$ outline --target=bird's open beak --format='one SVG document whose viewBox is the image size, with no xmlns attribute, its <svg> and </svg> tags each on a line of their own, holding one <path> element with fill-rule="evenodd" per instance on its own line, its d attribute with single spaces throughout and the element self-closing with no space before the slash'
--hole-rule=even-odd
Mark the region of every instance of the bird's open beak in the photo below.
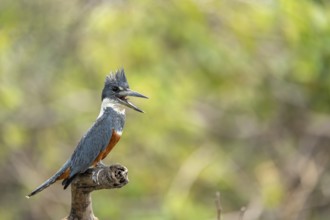
<svg viewBox="0 0 330 220">
<path fill-rule="evenodd" d="M 119 103 L 120 103 L 139 112 L 143 113 L 143 111 L 130 102 L 128 100 L 127 96 L 131 96 L 143 98 L 149 98 L 139 93 L 128 89 L 129 90 L 122 91 L 118 93 L 118 99 Z"/>
</svg>

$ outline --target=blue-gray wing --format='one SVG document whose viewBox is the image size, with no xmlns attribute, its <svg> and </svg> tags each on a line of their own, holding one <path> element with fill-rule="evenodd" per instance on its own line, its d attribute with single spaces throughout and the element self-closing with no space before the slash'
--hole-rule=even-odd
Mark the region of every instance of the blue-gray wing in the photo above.
<svg viewBox="0 0 330 220">
<path fill-rule="evenodd" d="M 69 178 L 79 173 L 84 172 L 91 166 L 99 154 L 105 149 L 109 142 L 111 138 L 112 134 L 112 122 L 107 115 L 108 114 L 103 114 L 94 124 L 87 132 L 80 141 L 73 154 L 71 158 L 71 167 L 70 165 L 71 170 Z"/>
</svg>

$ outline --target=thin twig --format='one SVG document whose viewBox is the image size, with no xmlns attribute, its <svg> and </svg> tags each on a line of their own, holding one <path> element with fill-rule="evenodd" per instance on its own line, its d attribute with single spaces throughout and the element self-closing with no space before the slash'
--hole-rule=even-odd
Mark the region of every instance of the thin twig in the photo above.
<svg viewBox="0 0 330 220">
<path fill-rule="evenodd" d="M 222 210 L 220 196 L 220 192 L 216 192 L 216 197 L 215 201 L 217 212 L 217 220 L 221 220 L 221 216 Z"/>
<path fill-rule="evenodd" d="M 241 207 L 239 216 L 239 220 L 243 220 L 244 215 L 247 209 L 244 205 L 243 207 Z"/>
</svg>

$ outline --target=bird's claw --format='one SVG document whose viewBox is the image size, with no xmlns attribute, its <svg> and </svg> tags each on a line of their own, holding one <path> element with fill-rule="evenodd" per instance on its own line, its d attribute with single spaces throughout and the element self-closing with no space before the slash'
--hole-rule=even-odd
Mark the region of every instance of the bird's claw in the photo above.
<svg viewBox="0 0 330 220">
<path fill-rule="evenodd" d="M 95 166 L 96 167 L 101 168 L 108 167 L 101 161 L 99 161 Z"/>
</svg>

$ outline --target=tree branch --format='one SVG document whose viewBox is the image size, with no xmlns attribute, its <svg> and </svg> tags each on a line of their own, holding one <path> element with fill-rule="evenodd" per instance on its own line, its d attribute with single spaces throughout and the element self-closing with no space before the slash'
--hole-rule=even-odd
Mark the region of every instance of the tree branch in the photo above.
<svg viewBox="0 0 330 220">
<path fill-rule="evenodd" d="M 129 182 L 128 177 L 128 172 L 127 168 L 119 164 L 115 164 L 108 167 L 102 166 L 97 167 L 88 169 L 86 172 L 79 175 L 72 181 L 71 186 L 71 196 L 72 198 L 70 215 L 62 220 L 96 220 L 99 219 L 95 217 L 93 212 L 92 205 L 91 192 L 95 190 L 121 188 Z"/>
</svg>

